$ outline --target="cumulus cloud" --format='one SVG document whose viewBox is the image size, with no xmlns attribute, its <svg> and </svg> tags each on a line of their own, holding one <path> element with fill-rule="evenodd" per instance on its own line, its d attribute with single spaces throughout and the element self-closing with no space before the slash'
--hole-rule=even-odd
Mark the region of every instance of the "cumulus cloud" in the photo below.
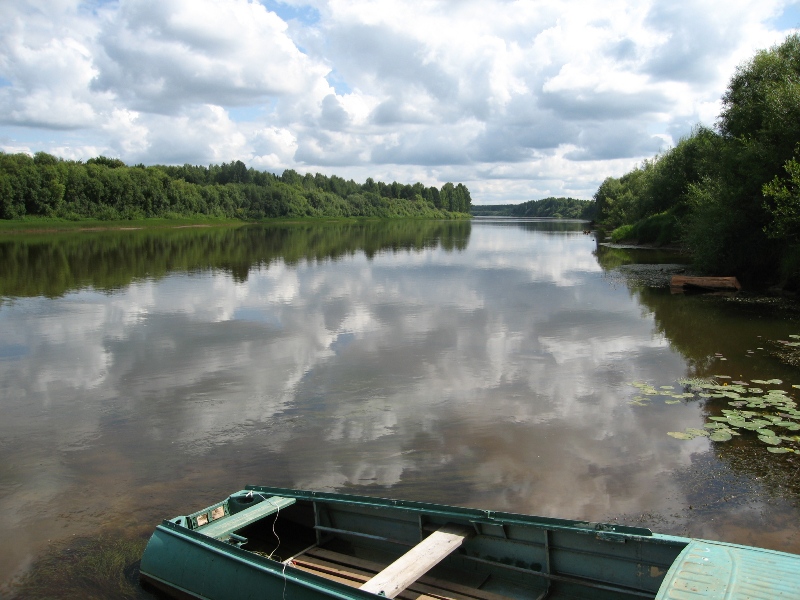
<svg viewBox="0 0 800 600">
<path fill-rule="evenodd" d="M 188 104 L 200 103 L 230 106 L 248 105 L 268 97 L 302 93 L 327 71 L 311 62 L 286 35 L 286 23 L 257 3 L 240 0 L 229 0 L 225 2 L 177 0 L 134 0 L 121 2 L 118 10 L 108 14 L 98 37 L 97 60 L 99 73 L 93 84 L 95 88 L 112 92 L 134 108 L 151 112 L 172 114 Z"/>
<path fill-rule="evenodd" d="M 440 185 L 455 176 L 470 187 L 475 202 L 519 201 L 540 197 L 548 189 L 588 198 L 607 175 L 618 175 L 685 135 L 699 122 L 713 124 L 725 86 L 737 64 L 787 36 L 796 4 L 788 0 L 708 0 L 684 2 L 614 0 L 603 4 L 549 0 L 535 3 L 505 0 L 455 2 L 344 0 L 123 0 L 107 3 L 33 1 L 0 4 L 0 141 L 8 151 L 45 150 L 83 159 L 102 151 L 132 163 L 201 163 L 241 160 L 257 168 L 333 173 L 358 180 L 369 177 Z"/>
<path fill-rule="evenodd" d="M 54 21 L 49 18 L 49 7 L 38 1 L 16 7 L 13 3 L 4 3 L 0 8 L 0 77 L 8 84 L 0 87 L 0 122 L 32 128 L 66 130 L 97 125 L 97 112 L 108 100 L 102 95 L 93 94 L 90 85 L 97 72 L 93 62 L 89 41 L 96 30 L 96 25 L 81 18 L 73 2 L 61 1 L 52 8 L 59 13 L 60 21 Z"/>
</svg>

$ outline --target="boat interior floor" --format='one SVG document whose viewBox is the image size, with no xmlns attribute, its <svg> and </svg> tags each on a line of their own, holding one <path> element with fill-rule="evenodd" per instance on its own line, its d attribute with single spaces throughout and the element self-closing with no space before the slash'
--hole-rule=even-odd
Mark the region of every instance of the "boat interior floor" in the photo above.
<svg viewBox="0 0 800 600">
<path fill-rule="evenodd" d="M 476 600 L 505 600 L 509 598 L 532 597 L 530 589 L 526 590 L 507 582 L 492 581 L 491 577 L 475 573 L 468 576 L 461 572 L 449 574 L 444 570 L 438 570 L 436 576 L 424 575 L 395 597 L 405 600 L 429 599 Z M 384 563 L 318 547 L 307 550 L 299 556 L 289 559 L 289 563 L 297 568 L 355 587 L 361 587 L 385 568 Z M 454 581 L 457 576 L 458 582 Z"/>
<path fill-rule="evenodd" d="M 262 523 L 255 527 L 246 529 L 241 532 L 249 541 L 243 548 L 322 577 L 353 587 L 360 588 L 393 562 L 397 556 L 370 545 L 363 546 L 337 537 L 330 538 L 318 545 L 314 531 L 304 527 L 299 527 L 279 519 L 276 524 L 273 519 L 266 527 Z M 548 588 L 546 580 L 529 582 L 525 585 L 484 572 L 480 569 L 466 572 L 460 569 L 449 569 L 443 564 L 439 564 L 394 597 L 404 600 L 499 600 L 544 598 Z M 562 597 L 549 593 L 547 598 Z"/>
</svg>

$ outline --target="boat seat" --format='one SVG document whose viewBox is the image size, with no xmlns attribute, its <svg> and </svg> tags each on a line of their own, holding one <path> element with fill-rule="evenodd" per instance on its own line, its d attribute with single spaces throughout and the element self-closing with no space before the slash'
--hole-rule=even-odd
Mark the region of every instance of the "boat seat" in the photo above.
<svg viewBox="0 0 800 600">
<path fill-rule="evenodd" d="M 437 530 L 365 583 L 359 589 L 390 598 L 394 598 L 404 590 L 411 585 L 459 547 L 467 539 L 475 533 L 473 528 L 456 524 L 447 524 Z"/>
<path fill-rule="evenodd" d="M 217 539 L 225 539 L 238 530 L 295 503 L 295 498 L 288 498 L 277 496 L 271 496 L 237 513 L 220 518 L 200 527 L 195 531 Z"/>
</svg>

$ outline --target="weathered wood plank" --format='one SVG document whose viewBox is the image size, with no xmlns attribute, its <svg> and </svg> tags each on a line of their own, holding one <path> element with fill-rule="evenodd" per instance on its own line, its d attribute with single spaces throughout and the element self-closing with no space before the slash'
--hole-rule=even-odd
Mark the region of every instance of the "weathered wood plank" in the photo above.
<svg viewBox="0 0 800 600">
<path fill-rule="evenodd" d="M 702 277 L 675 275 L 671 278 L 670 286 L 674 288 L 694 287 L 697 288 L 715 290 L 741 290 L 741 286 L 736 277 Z"/>
<path fill-rule="evenodd" d="M 382 594 L 388 598 L 394 598 L 401 592 L 421 577 L 460 546 L 469 537 L 474 533 L 474 529 L 460 525 L 448 524 L 439 529 L 414 547 L 359 588 L 377 594 Z"/>
<path fill-rule="evenodd" d="M 459 599 L 498 600 L 507 600 L 505 596 L 479 589 L 475 587 L 445 580 L 427 575 L 425 575 L 407 589 L 444 595 Z M 347 555 L 320 548 L 313 548 L 302 558 L 312 561 L 319 560 L 321 564 L 340 565 L 344 568 L 368 574 L 364 581 L 372 577 L 383 569 L 383 565 L 376 562 Z M 486 577 L 478 579 L 482 582 Z"/>
<path fill-rule="evenodd" d="M 292 561 L 293 566 L 307 572 L 322 576 L 330 580 L 339 582 L 352 587 L 358 587 L 369 579 L 369 575 L 358 574 L 350 571 L 336 568 L 336 567 L 298 558 Z M 448 596 L 444 596 L 436 594 L 432 595 L 428 595 L 418 591 L 407 590 L 396 597 L 400 600 L 459 600 Z"/>
</svg>

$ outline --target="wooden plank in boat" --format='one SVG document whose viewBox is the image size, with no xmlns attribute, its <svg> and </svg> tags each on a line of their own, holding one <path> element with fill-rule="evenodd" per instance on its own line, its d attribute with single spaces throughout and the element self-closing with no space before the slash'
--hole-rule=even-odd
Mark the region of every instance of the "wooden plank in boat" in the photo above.
<svg viewBox="0 0 800 600">
<path fill-rule="evenodd" d="M 314 556 L 297 557 L 292 560 L 292 564 L 300 568 L 321 574 L 325 577 L 338 577 L 347 580 L 348 584 L 358 587 L 370 579 L 381 570 L 381 565 L 360 559 L 332 552 L 326 551 L 328 555 L 332 555 L 335 559 L 327 560 Z M 396 598 L 403 600 L 409 595 L 441 599 L 454 600 L 508 600 L 508 598 L 497 594 L 428 576 L 426 576 L 411 585 Z M 348 564 L 351 558 L 356 564 Z"/>
<path fill-rule="evenodd" d="M 316 547 L 307 552 L 303 558 L 311 560 L 319 559 L 328 564 L 339 565 L 347 569 L 356 569 L 367 574 L 368 579 L 383 569 L 383 565 L 375 562 Z M 485 600 L 508 600 L 505 596 L 500 595 L 473 587 L 426 575 L 419 579 L 417 583 L 413 584 L 410 589 L 423 589 L 417 586 L 425 585 L 440 589 L 439 593 L 455 594 L 468 600 L 472 599 Z M 476 585 L 486 580 L 485 576 L 476 580 Z"/>
<path fill-rule="evenodd" d="M 395 598 L 398 594 L 425 574 L 460 546 L 469 537 L 474 534 L 474 530 L 463 525 L 447 524 L 437 530 L 380 572 L 359 588 L 389 598 Z"/>
<path fill-rule="evenodd" d="M 358 587 L 370 579 L 370 575 L 358 574 L 351 571 L 339 568 L 333 565 L 327 565 L 322 561 L 312 559 L 308 560 L 301 558 L 292 559 L 292 565 L 297 568 L 307 572 L 322 576 L 329 580 L 336 581 L 352 587 Z M 429 595 L 414 590 L 408 589 L 397 597 L 400 600 L 459 600 L 458 598 L 436 594 L 434 595 Z"/>
</svg>

